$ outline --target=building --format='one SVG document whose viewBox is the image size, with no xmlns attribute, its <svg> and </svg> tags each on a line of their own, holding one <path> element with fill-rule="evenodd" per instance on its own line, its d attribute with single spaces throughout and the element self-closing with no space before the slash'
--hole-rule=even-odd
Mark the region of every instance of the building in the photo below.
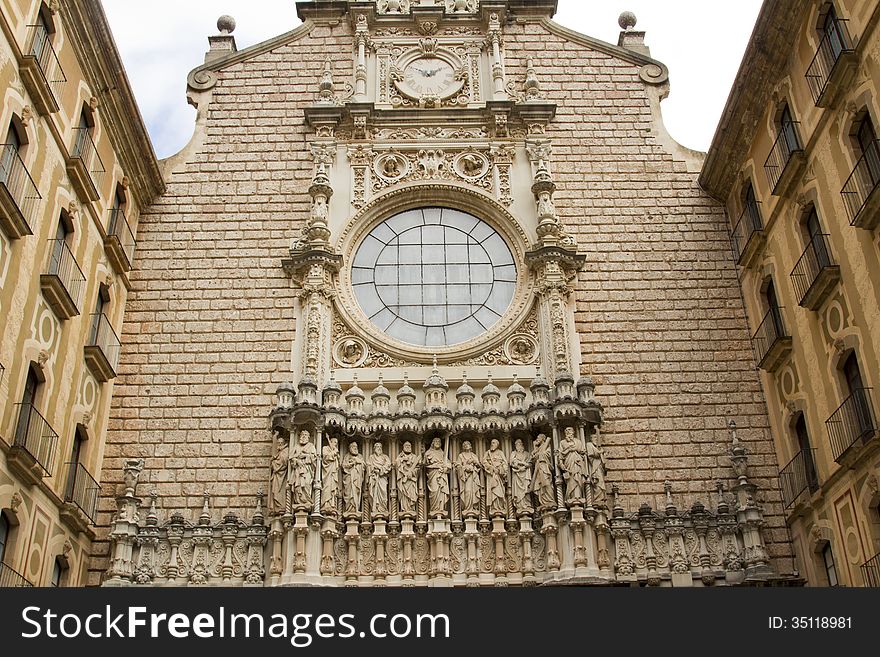
<svg viewBox="0 0 880 657">
<path fill-rule="evenodd" d="M 880 6 L 873 1 L 795 2 L 766 2 L 700 178 L 705 189 L 725 203 L 732 227 L 733 245 L 774 436 L 785 509 L 803 577 L 815 585 L 880 586 L 880 515 L 878 429 L 880 333 L 880 212 L 880 152 L 875 134 L 880 116 L 876 66 Z"/>
<path fill-rule="evenodd" d="M 0 78 L 3 99 L 0 114 L 0 372 L 0 586 L 84 585 L 95 524 L 99 482 L 113 383 L 118 371 L 119 335 L 129 288 L 139 211 L 164 189 L 156 160 L 99 2 L 74 0 L 47 2 L 3 0 L 0 4 L 2 62 Z"/>
<path fill-rule="evenodd" d="M 141 212 L 131 291 L 103 461 L 99 525 L 88 583 L 96 585 L 344 585 L 465 586 L 569 583 L 692 586 L 799 582 L 784 517 L 774 446 L 730 248 L 724 207 L 697 184 L 705 157 L 675 144 L 663 127 L 659 104 L 669 91 L 667 67 L 652 58 L 631 14 L 622 15 L 619 44 L 604 43 L 554 23 L 555 0 L 324 0 L 297 3 L 302 26 L 238 52 L 231 17 L 221 17 L 204 64 L 188 75 L 188 100 L 199 110 L 192 142 L 163 164 L 167 189 Z"/>
</svg>

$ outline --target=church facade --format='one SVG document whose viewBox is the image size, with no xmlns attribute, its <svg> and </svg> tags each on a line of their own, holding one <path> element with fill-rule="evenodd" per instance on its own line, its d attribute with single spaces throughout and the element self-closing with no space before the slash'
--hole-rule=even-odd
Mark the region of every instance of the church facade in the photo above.
<svg viewBox="0 0 880 657">
<path fill-rule="evenodd" d="M 99 525 L 106 528 L 95 543 L 90 583 L 112 585 L 502 586 L 564 583 L 696 586 L 796 582 L 767 413 L 754 363 L 722 206 L 697 184 L 704 156 L 677 145 L 663 129 L 659 104 L 668 92 L 668 70 L 649 53 L 631 15 L 623 15 L 617 46 L 580 35 L 552 21 L 556 1 L 485 0 L 299 2 L 300 28 L 238 52 L 231 18 L 222 17 L 204 64 L 188 76 L 189 100 L 199 111 L 192 143 L 164 163 L 167 189 L 143 214 L 103 466 Z"/>
</svg>

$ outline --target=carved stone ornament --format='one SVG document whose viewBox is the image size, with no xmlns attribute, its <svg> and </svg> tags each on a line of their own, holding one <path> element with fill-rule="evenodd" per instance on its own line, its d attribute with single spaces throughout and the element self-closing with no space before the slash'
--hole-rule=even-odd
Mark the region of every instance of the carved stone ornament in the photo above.
<svg viewBox="0 0 880 657">
<path fill-rule="evenodd" d="M 362 366 L 366 360 L 369 353 L 367 345 L 362 339 L 352 336 L 346 336 L 336 341 L 333 350 L 333 355 L 335 363 L 339 366 L 345 368 L 354 368 Z"/>
<path fill-rule="evenodd" d="M 510 362 L 517 365 L 528 365 L 533 364 L 537 361 L 539 354 L 539 348 L 538 341 L 530 335 L 518 334 L 508 339 L 504 346 L 504 352 Z"/>
<path fill-rule="evenodd" d="M 23 498 L 20 492 L 16 491 L 12 496 L 10 502 L 10 509 L 14 512 L 16 512 L 23 502 Z"/>
<path fill-rule="evenodd" d="M 390 183 L 395 183 L 408 176 L 411 169 L 409 159 L 398 153 L 387 153 L 376 158 L 374 165 L 374 171 L 381 179 Z"/>
<path fill-rule="evenodd" d="M 478 180 L 484 176 L 488 171 L 490 164 L 489 159 L 484 155 L 477 152 L 469 151 L 459 154 L 456 158 L 454 162 L 455 171 L 462 177 L 468 180 Z"/>
</svg>

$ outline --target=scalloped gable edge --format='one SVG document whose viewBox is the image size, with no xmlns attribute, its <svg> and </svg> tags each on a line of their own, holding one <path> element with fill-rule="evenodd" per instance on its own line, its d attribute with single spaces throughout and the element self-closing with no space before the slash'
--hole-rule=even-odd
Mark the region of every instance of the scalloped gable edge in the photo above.
<svg viewBox="0 0 880 657">
<path fill-rule="evenodd" d="M 204 91 L 213 87 L 217 80 L 215 73 L 223 69 L 248 60 L 271 51 L 282 46 L 295 42 L 311 33 L 316 25 L 313 21 L 307 20 L 292 30 L 262 42 L 253 45 L 241 50 L 195 68 L 187 75 L 187 83 L 189 88 L 195 91 Z"/>
<path fill-rule="evenodd" d="M 545 18 L 539 22 L 550 31 L 558 36 L 636 65 L 647 66 L 657 66 L 660 70 L 660 75 L 650 75 L 651 80 L 643 79 L 652 84 L 661 84 L 668 81 L 669 73 L 667 66 L 658 60 L 626 49 L 581 33 L 562 25 L 554 20 Z"/>
</svg>

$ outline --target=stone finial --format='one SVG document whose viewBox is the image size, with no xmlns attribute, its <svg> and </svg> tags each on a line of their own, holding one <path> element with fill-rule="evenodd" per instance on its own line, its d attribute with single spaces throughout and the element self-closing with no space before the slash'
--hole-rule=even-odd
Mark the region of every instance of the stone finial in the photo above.
<svg viewBox="0 0 880 657">
<path fill-rule="evenodd" d="M 149 526 L 158 526 L 157 500 L 158 496 L 158 492 L 154 490 L 150 492 L 150 505 L 146 520 L 146 524 Z"/>
<path fill-rule="evenodd" d="M 203 492 L 203 506 L 201 514 L 199 518 L 199 525 L 209 525 L 211 520 L 210 511 L 210 494 L 207 490 Z"/>
<path fill-rule="evenodd" d="M 221 15 L 217 21 L 217 28 L 220 33 L 224 35 L 232 34 L 236 27 L 236 21 L 231 15 Z"/>
<path fill-rule="evenodd" d="M 633 12 L 629 11 L 625 11 L 620 14 L 618 19 L 618 23 L 621 29 L 625 30 L 629 30 L 635 27 L 637 23 L 637 17 Z"/>
<path fill-rule="evenodd" d="M 335 94 L 335 84 L 332 73 L 332 64 L 330 58 L 325 61 L 324 67 L 319 85 L 319 103 L 329 105 L 335 105 L 337 101 Z"/>
<path fill-rule="evenodd" d="M 263 503 L 265 495 L 264 491 L 259 491 L 256 496 L 256 506 L 254 514 L 251 523 L 253 525 L 262 525 L 264 521 L 263 507 Z"/>
</svg>

